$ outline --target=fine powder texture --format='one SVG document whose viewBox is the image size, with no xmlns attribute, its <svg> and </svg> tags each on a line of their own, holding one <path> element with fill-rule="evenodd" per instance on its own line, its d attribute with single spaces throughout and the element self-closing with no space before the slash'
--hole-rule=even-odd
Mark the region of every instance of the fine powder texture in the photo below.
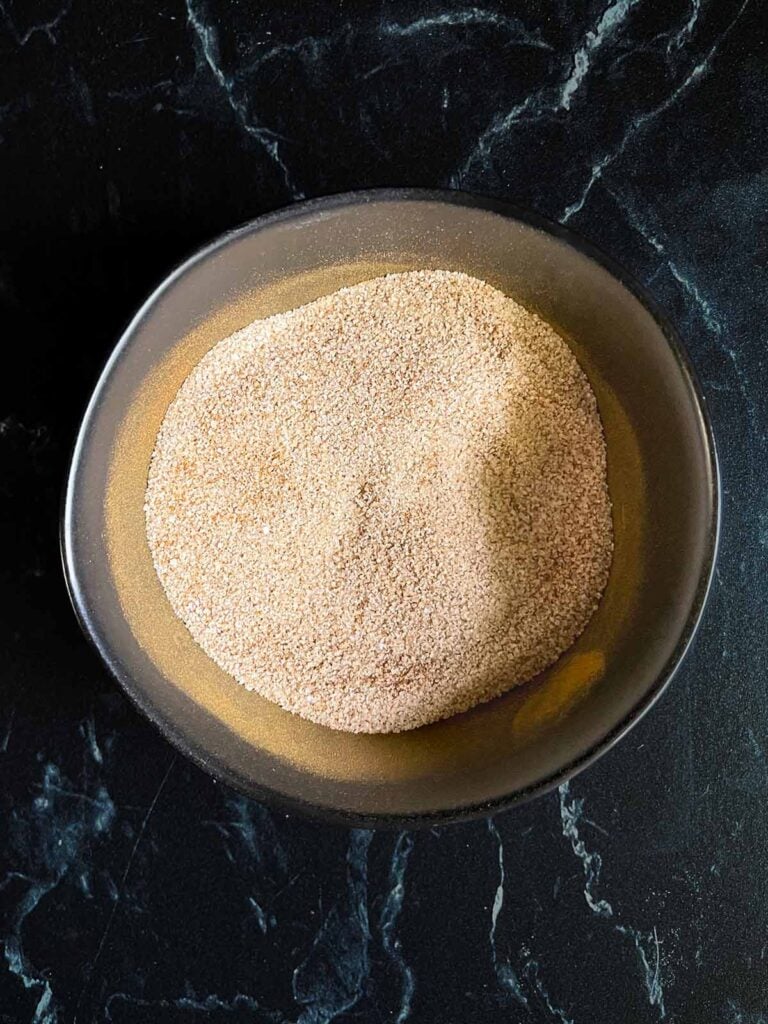
<svg viewBox="0 0 768 1024">
<path fill-rule="evenodd" d="M 157 572 L 174 610 L 204 651 L 239 682 L 296 714 L 334 728 L 358 732 L 390 732 L 409 729 L 467 709 L 535 675 L 556 660 L 584 629 L 606 584 L 612 556 L 612 528 L 603 433 L 593 391 L 568 346 L 551 327 L 486 283 L 461 273 L 421 271 L 385 276 L 336 292 L 301 308 L 253 323 L 215 346 L 192 371 L 167 411 L 151 462 L 146 497 L 147 536 Z"/>
</svg>

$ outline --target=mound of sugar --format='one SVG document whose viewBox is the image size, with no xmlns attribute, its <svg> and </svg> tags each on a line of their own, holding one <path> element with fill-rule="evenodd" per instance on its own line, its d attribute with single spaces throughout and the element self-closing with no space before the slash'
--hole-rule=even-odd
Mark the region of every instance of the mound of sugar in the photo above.
<svg viewBox="0 0 768 1024">
<path fill-rule="evenodd" d="M 386 276 L 334 293 L 293 311 L 255 322 L 215 346 L 192 371 L 167 411 L 153 454 L 146 496 L 147 536 L 158 575 L 176 613 L 209 656 L 239 682 L 297 714 L 337 729 L 362 732 L 400 731 L 434 721 L 489 699 L 549 666 L 584 629 L 605 587 L 613 550 L 603 433 L 593 392 L 570 349 L 552 328 L 483 281 L 455 272 L 423 271 Z"/>
</svg>

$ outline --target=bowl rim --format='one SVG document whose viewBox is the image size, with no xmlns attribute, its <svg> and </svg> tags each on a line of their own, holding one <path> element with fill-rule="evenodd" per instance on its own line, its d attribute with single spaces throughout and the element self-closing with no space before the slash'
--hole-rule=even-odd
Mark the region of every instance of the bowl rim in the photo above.
<svg viewBox="0 0 768 1024">
<path fill-rule="evenodd" d="M 649 711 L 670 683 L 687 654 L 701 622 L 714 575 L 721 534 L 722 503 L 719 461 L 706 399 L 696 371 L 673 323 L 652 294 L 619 262 L 572 229 L 521 206 L 481 194 L 455 190 L 400 187 L 387 187 L 335 193 L 296 202 L 253 218 L 211 240 L 175 266 L 152 291 L 126 325 L 98 377 L 76 434 L 62 495 L 59 538 L 64 579 L 73 610 L 83 633 L 111 674 L 135 706 L 177 750 L 215 779 L 223 781 L 245 796 L 331 824 L 362 828 L 413 829 L 467 821 L 496 814 L 548 793 L 573 778 L 614 747 Z M 88 610 L 88 604 L 73 547 L 73 507 L 76 476 L 97 407 L 117 361 L 156 302 L 190 269 L 214 256 L 236 240 L 277 222 L 353 205 L 398 201 L 439 203 L 486 210 L 537 229 L 560 240 L 598 264 L 628 290 L 652 316 L 667 343 L 690 390 L 709 460 L 711 517 L 707 530 L 707 547 L 689 615 L 675 648 L 643 696 L 608 733 L 558 770 L 521 789 L 489 800 L 448 809 L 411 814 L 363 813 L 311 802 L 245 779 L 225 763 L 191 746 L 182 731 L 155 709 L 117 659 L 113 658 Z"/>
</svg>

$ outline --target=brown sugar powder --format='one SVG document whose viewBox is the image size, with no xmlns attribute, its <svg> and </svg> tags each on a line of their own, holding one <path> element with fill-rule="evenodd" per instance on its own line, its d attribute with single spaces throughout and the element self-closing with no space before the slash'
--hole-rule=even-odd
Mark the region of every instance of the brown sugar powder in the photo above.
<svg viewBox="0 0 768 1024">
<path fill-rule="evenodd" d="M 365 733 L 406 730 L 467 709 L 535 675 L 556 660 L 584 629 L 605 587 L 612 557 L 612 529 L 604 439 L 594 394 L 570 349 L 551 327 L 488 284 L 458 272 L 422 271 L 385 276 L 337 292 L 293 311 L 254 322 L 212 348 L 185 381 L 164 417 L 151 464 L 146 495 L 146 531 L 158 575 L 174 610 L 206 653 L 239 682 L 300 716 L 339 729 Z"/>
</svg>

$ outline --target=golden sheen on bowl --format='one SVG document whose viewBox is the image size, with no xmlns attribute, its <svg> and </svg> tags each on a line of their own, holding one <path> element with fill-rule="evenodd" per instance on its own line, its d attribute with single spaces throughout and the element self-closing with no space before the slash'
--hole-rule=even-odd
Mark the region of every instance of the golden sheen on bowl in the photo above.
<svg viewBox="0 0 768 1024">
<path fill-rule="evenodd" d="M 70 593 L 81 624 L 122 686 L 171 741 L 203 767 L 248 793 L 352 823 L 415 825 L 485 814 L 551 788 L 593 760 L 628 730 L 661 693 L 683 656 L 700 618 L 714 564 L 718 530 L 718 481 L 714 445 L 699 391 L 675 333 L 647 296 L 620 269 L 568 231 L 501 204 L 457 193 L 387 190 L 310 201 L 258 219 L 216 241 L 173 272 L 143 306 L 120 340 L 94 392 L 77 440 L 63 511 L 62 550 Z M 159 427 L 177 390 L 201 357 L 218 341 L 255 319 L 300 306 L 340 288 L 391 272 L 420 269 L 457 270 L 484 280 L 550 322 L 571 346 L 594 389 L 605 431 L 615 547 L 610 577 L 599 608 L 573 647 L 535 680 L 469 712 L 408 732 L 386 735 L 345 734 L 304 720 L 239 686 L 198 647 L 167 601 L 153 565 L 145 531 L 144 500 L 149 464 Z"/>
</svg>

